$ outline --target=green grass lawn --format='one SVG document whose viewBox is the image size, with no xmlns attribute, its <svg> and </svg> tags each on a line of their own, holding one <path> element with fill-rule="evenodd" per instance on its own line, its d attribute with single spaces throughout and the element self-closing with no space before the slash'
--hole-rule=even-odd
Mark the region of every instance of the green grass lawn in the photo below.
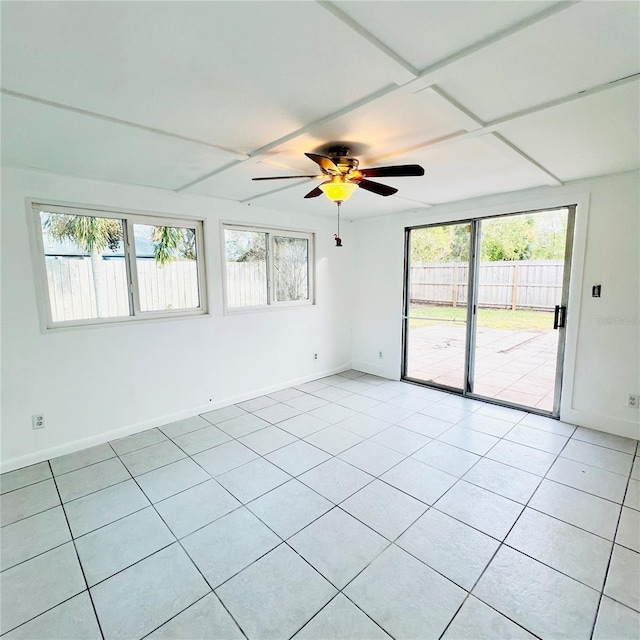
<svg viewBox="0 0 640 640">
<path fill-rule="evenodd" d="M 553 312 L 545 311 L 498 309 L 478 309 L 478 327 L 485 328 L 511 330 L 518 330 L 541 331 L 553 329 Z M 411 306 L 410 315 L 412 319 L 409 324 L 411 328 L 436 325 L 441 321 L 466 322 L 467 307 L 454 307 L 423 305 L 415 305 Z M 418 318 L 429 318 L 429 321 L 415 320 Z"/>
</svg>

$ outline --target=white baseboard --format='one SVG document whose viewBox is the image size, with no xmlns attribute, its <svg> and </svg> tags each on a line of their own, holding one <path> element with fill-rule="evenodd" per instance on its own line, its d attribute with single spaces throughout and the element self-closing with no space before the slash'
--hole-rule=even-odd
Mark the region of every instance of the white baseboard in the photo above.
<svg viewBox="0 0 640 640">
<path fill-rule="evenodd" d="M 610 417 L 606 415 L 583 411 L 570 408 L 565 410 L 561 410 L 561 420 L 567 423 L 585 427 L 591 429 L 638 440 L 640 439 L 640 424 L 637 422 L 628 421 Z"/>
<path fill-rule="evenodd" d="M 97 445 L 163 425 L 247 400 L 342 372 L 351 369 L 351 363 L 342 366 L 285 382 L 244 393 L 239 395 L 167 415 L 160 416 L 89 437 L 76 440 L 33 453 L 13 458 L 0 462 L 0 473 L 4 473 L 28 466 Z"/>
<path fill-rule="evenodd" d="M 399 376 L 390 376 L 387 370 L 388 366 L 370 362 L 360 361 L 353 361 L 351 365 L 352 369 L 392 380 L 400 380 Z"/>
</svg>

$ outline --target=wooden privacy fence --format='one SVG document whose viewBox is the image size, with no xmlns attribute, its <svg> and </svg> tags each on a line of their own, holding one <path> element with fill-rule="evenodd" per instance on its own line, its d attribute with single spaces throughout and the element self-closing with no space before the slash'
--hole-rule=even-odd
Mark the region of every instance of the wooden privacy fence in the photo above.
<svg viewBox="0 0 640 640">
<path fill-rule="evenodd" d="M 267 305 L 267 285 L 266 262 L 226 262 L 227 282 L 227 299 L 229 307 L 238 307 L 262 305 Z"/>
<path fill-rule="evenodd" d="M 531 261 L 511 261 L 481 262 L 478 277 L 478 303 L 480 307 L 493 308 L 551 310 L 561 301 L 564 260 L 533 260 Z M 412 303 L 426 303 L 455 306 L 466 304 L 468 292 L 468 263 L 431 263 L 429 264 L 412 264 L 410 276 L 410 297 Z"/>
<path fill-rule="evenodd" d="M 53 321 L 94 318 L 98 317 L 91 262 L 89 258 L 77 258 L 46 256 L 46 269 Z M 199 304 L 196 261 L 181 260 L 168 263 L 161 268 L 154 260 L 137 260 L 137 269 L 142 311 L 155 310 L 196 308 Z M 106 317 L 126 316 L 130 314 L 126 270 L 124 259 L 102 260 Z"/>
<path fill-rule="evenodd" d="M 46 267 L 53 321 L 98 318 L 90 258 L 73 258 L 61 256 L 46 256 Z M 138 260 L 137 267 L 141 306 L 143 310 L 185 309 L 196 308 L 199 303 L 196 261 L 182 260 L 170 262 L 161 267 L 153 260 Z M 228 304 L 232 307 L 266 304 L 266 264 L 258 262 L 228 262 L 226 266 Z M 103 259 L 106 317 L 129 316 L 129 304 L 126 269 L 124 259 Z"/>
</svg>

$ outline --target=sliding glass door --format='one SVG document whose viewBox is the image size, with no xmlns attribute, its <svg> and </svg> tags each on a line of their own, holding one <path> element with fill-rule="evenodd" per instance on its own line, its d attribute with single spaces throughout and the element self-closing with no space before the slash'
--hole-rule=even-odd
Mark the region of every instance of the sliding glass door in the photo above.
<svg viewBox="0 0 640 640">
<path fill-rule="evenodd" d="M 467 395 L 558 416 L 559 412 L 568 292 L 575 207 L 571 206 L 552 210 L 513 214 L 443 225 L 433 225 L 407 229 L 406 258 L 403 378 L 456 391 Z"/>
<path fill-rule="evenodd" d="M 564 307 L 563 292 L 569 210 L 565 209 L 522 214 L 484 220 L 479 223 L 479 265 L 476 278 L 476 309 L 473 391 L 476 395 L 534 408 L 553 413 L 556 386 L 559 342 L 565 328 L 555 326 L 556 307 Z"/>
<path fill-rule="evenodd" d="M 465 385 L 466 352 L 468 313 L 468 293 L 471 223 L 463 223 L 434 226 L 412 229 L 407 236 L 408 280 L 405 293 L 406 304 L 405 323 L 405 377 L 462 391 Z"/>
</svg>

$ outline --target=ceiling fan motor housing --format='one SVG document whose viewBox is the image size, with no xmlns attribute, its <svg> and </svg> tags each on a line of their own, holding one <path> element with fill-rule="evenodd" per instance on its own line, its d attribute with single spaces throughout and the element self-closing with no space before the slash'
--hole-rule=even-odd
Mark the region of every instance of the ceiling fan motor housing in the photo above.
<svg viewBox="0 0 640 640">
<path fill-rule="evenodd" d="M 333 163 L 339 168 L 340 172 L 344 175 L 351 171 L 353 171 L 357 169 L 359 165 L 358 159 L 349 156 L 350 150 L 346 147 L 336 147 L 329 150 L 329 156 Z"/>
</svg>

